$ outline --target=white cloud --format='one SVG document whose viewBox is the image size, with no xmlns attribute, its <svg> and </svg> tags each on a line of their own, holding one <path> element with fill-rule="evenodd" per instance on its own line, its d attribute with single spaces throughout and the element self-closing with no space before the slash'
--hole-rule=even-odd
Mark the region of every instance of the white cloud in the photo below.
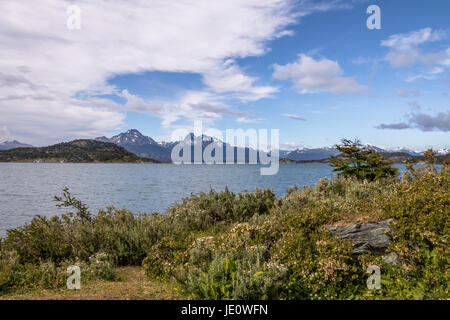
<svg viewBox="0 0 450 320">
<path fill-rule="evenodd" d="M 395 34 L 390 36 L 387 40 L 383 40 L 381 43 L 382 46 L 392 47 L 400 51 L 406 51 L 412 48 L 420 45 L 427 42 L 437 41 L 442 39 L 444 35 L 442 31 L 434 31 L 430 28 L 424 28 L 419 30 L 411 32 L 407 34 Z"/>
<path fill-rule="evenodd" d="M 284 65 L 274 65 L 274 69 L 273 78 L 280 80 L 292 80 L 301 93 L 307 93 L 321 91 L 325 91 L 340 94 L 345 94 L 358 93 L 367 89 L 365 86 L 358 84 L 354 78 L 344 77 L 342 70 L 337 62 L 327 59 L 316 60 L 313 58 L 304 54 L 300 54 L 298 61 Z"/>
<path fill-rule="evenodd" d="M 436 79 L 436 76 L 427 74 L 419 74 L 417 75 L 409 76 L 404 80 L 407 82 L 412 82 L 419 79 L 429 80 L 433 80 Z"/>
<path fill-rule="evenodd" d="M 432 74 L 439 74 L 444 72 L 444 69 L 440 67 L 435 67 L 431 69 L 429 73 Z"/>
<path fill-rule="evenodd" d="M 168 126 L 181 117 L 191 117 L 198 116 L 213 119 L 220 117 L 221 112 L 203 110 L 205 105 L 231 109 L 220 102 L 225 96 L 245 101 L 251 101 L 272 96 L 279 88 L 260 84 L 258 78 L 246 74 L 236 63 L 235 59 L 263 55 L 269 50 L 268 41 L 293 34 L 288 27 L 304 16 L 320 11 L 349 7 L 343 1 L 243 0 L 152 0 L 76 1 L 81 10 L 81 30 L 70 30 L 66 27 L 68 6 L 75 3 L 71 0 L 41 0 L 38 4 L 30 0 L 2 0 L 0 4 L 0 71 L 0 127 L 7 126 L 14 135 L 33 138 L 30 142 L 37 144 L 47 142 L 47 135 L 57 142 L 62 135 L 66 138 L 99 134 L 122 126 L 127 109 L 158 115 L 163 119 L 163 125 Z M 200 74 L 206 87 L 204 94 L 195 93 L 200 100 L 193 101 L 192 91 L 184 93 L 173 101 L 147 101 L 108 85 L 108 80 L 119 74 L 139 73 L 147 71 L 184 72 Z M 109 100 L 94 99 L 94 95 L 115 94 L 128 100 L 124 108 Z M 252 121 L 247 114 L 234 114 L 241 121 Z"/>
<path fill-rule="evenodd" d="M 430 28 L 425 28 L 405 34 L 396 34 L 392 35 L 386 40 L 381 41 L 381 45 L 390 48 L 390 50 L 384 58 L 394 67 L 409 67 L 417 63 L 428 65 L 450 65 L 446 63 L 450 60 L 450 47 L 447 51 L 427 52 L 423 52 L 420 46 L 427 43 L 439 41 L 445 38 L 445 32 L 438 30 L 433 30 Z"/>
<path fill-rule="evenodd" d="M 66 26 L 67 15 L 66 9 L 73 1 L 42 0 L 38 4 L 31 1 L 11 1 L 0 1 L 1 20 L 0 28 L 0 126 L 8 126 L 13 132 L 43 140 L 39 135 L 57 137 L 84 134 L 113 129 L 122 125 L 124 117 L 123 110 L 115 104 L 98 106 L 92 97 L 96 94 L 115 93 L 120 95 L 116 88 L 107 85 L 107 80 L 119 74 L 136 73 L 148 71 L 186 72 L 202 74 L 210 90 L 224 94 L 229 92 L 246 101 L 267 97 L 276 92 L 277 88 L 255 85 L 256 78 L 245 75 L 233 61 L 225 63 L 228 59 L 262 55 L 267 51 L 267 41 L 292 33 L 286 27 L 295 22 L 297 17 L 324 8 L 316 8 L 307 1 L 294 9 L 292 0 L 216 0 L 168 1 L 164 0 L 142 1 L 93 1 L 81 0 L 76 3 L 81 9 L 81 30 L 69 30 Z M 128 96 L 131 100 L 128 104 L 137 110 L 150 108 L 155 112 L 163 112 L 169 107 L 153 104 Z M 176 110 L 163 116 L 169 123 L 178 117 Z"/>
<path fill-rule="evenodd" d="M 191 120 L 200 119 L 207 123 L 221 118 L 225 115 L 229 115 L 237 117 L 236 122 L 253 122 L 261 119 L 256 117 L 249 113 L 233 109 L 229 107 L 221 101 L 222 97 L 206 91 L 186 91 L 175 101 L 169 102 L 152 100 L 148 101 L 130 93 L 126 90 L 122 90 L 121 96 L 127 100 L 125 109 L 157 116 L 163 119 L 162 124 L 165 127 L 173 126 L 173 122 L 177 121 L 182 117 Z"/>
<path fill-rule="evenodd" d="M 227 60 L 224 65 L 217 66 L 216 68 L 212 68 L 205 72 L 203 78 L 204 83 L 211 88 L 214 92 L 221 93 L 234 93 L 235 96 L 241 100 L 248 101 L 253 101 L 265 98 L 271 97 L 274 93 L 278 91 L 278 88 L 267 86 L 255 86 L 255 82 L 257 78 L 243 74 L 239 67 L 231 60 Z"/>
</svg>

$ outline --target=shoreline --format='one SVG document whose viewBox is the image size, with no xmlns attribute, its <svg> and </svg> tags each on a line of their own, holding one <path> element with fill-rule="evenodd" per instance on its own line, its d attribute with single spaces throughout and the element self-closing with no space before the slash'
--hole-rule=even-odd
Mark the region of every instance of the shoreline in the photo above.
<svg viewBox="0 0 450 320">
<path fill-rule="evenodd" d="M 124 161 L 113 161 L 109 162 L 95 161 L 77 162 L 58 160 L 19 160 L 15 161 L 0 161 L 0 163 L 20 163 L 49 164 L 87 164 L 170 164 L 179 165 L 172 162 L 167 162 L 159 161 L 161 162 L 145 161 L 130 162 Z M 329 159 L 323 160 L 300 160 L 300 161 L 280 159 L 279 164 L 287 165 L 310 164 L 329 164 Z M 246 163 L 232 163 L 238 165 L 265 165 L 258 163 L 254 164 Z M 425 161 L 420 161 L 418 162 L 414 162 L 413 165 L 426 165 Z M 197 163 L 188 163 L 182 165 L 200 165 Z M 395 164 L 400 164 L 404 165 L 404 162 L 392 162 Z M 228 165 L 226 162 L 221 164 L 212 164 L 215 165 Z M 202 163 L 202 165 L 206 165 L 211 166 L 211 164 Z M 441 164 L 435 164 L 438 165 L 443 165 Z"/>
</svg>

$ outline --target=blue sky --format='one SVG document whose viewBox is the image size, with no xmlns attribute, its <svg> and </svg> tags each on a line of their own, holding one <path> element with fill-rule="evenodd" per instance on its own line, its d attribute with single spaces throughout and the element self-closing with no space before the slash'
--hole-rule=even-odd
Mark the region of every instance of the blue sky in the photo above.
<svg viewBox="0 0 450 320">
<path fill-rule="evenodd" d="M 188 8 L 174 0 L 172 7 L 156 0 L 140 8 L 138 3 L 117 1 L 113 6 L 103 7 L 80 0 L 82 25 L 80 30 L 57 29 L 32 18 L 38 14 L 16 4 L 2 8 L 12 17 L 1 26 L 0 36 L 3 40 L 0 79 L 13 79 L 17 84 L 0 90 L 0 138 L 15 138 L 39 145 L 77 137 L 109 136 L 133 127 L 158 140 L 169 140 L 174 129 L 192 127 L 194 120 L 201 119 L 205 126 L 224 130 L 230 128 L 280 129 L 281 144 L 286 148 L 329 146 L 336 143 L 343 137 L 359 137 L 363 142 L 388 147 L 409 147 L 415 149 L 450 147 L 450 1 L 287 1 L 194 1 Z M 374 4 L 381 8 L 381 30 L 370 30 L 366 27 L 367 7 Z M 42 10 L 50 22 L 59 23 L 61 9 L 44 0 Z M 30 15 L 31 25 L 25 26 L 13 18 Z M 46 61 L 30 55 L 47 55 Z M 45 39 L 38 43 L 29 37 Z M 43 41 L 49 45 L 48 49 L 42 47 Z M 25 45 L 30 54 L 23 53 Z"/>
</svg>

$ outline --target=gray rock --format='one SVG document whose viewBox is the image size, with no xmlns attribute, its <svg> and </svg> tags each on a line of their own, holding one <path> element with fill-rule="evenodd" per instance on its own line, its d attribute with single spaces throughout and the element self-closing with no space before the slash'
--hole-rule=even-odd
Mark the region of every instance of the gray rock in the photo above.
<svg viewBox="0 0 450 320">
<path fill-rule="evenodd" d="M 383 256 L 382 257 L 382 261 L 387 264 L 393 265 L 397 265 L 398 263 L 399 258 L 397 254 L 394 252 L 392 252 L 387 254 Z"/>
<path fill-rule="evenodd" d="M 378 223 L 354 224 L 342 227 L 329 227 L 329 230 L 332 236 L 344 240 L 352 240 L 354 243 L 354 253 L 358 254 L 370 252 L 381 254 L 386 254 L 392 240 L 388 234 L 390 223 L 393 219 L 389 219 Z"/>
</svg>

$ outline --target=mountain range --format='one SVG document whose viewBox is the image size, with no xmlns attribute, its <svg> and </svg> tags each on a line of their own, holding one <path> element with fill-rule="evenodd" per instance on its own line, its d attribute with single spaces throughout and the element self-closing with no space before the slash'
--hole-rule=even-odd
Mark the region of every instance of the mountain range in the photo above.
<svg viewBox="0 0 450 320">
<path fill-rule="evenodd" d="M 172 142 L 157 142 L 152 138 L 142 135 L 137 129 L 132 129 L 109 138 L 103 136 L 95 138 L 96 141 L 108 142 L 116 144 L 135 154 L 140 157 L 151 158 L 159 161 L 170 162 L 172 161 L 171 155 L 174 147 L 180 143 L 185 143 L 191 146 L 191 162 L 194 162 L 194 145 L 201 145 L 203 150 L 212 143 L 216 143 L 216 147 L 223 148 L 223 160 L 225 163 L 228 144 L 207 135 L 196 136 L 192 133 L 189 133 L 184 139 L 184 140 Z M 245 162 L 249 164 L 249 148 L 232 147 L 234 152 L 233 157 L 235 164 L 237 161 L 239 151 L 244 152 L 245 158 Z M 215 155 L 213 151 L 213 156 Z"/>
<path fill-rule="evenodd" d="M 94 138 L 95 140 L 113 143 L 122 146 L 127 150 L 141 157 L 152 158 L 161 161 L 171 162 L 171 152 L 173 148 L 180 141 L 172 142 L 158 142 L 151 138 L 143 135 L 137 129 L 132 129 L 109 138 L 103 137 Z M 335 147 L 323 147 L 321 148 L 305 148 L 293 150 L 279 150 L 279 157 L 295 161 L 300 161 L 321 160 L 329 158 L 331 156 L 335 156 L 339 153 Z M 413 156 L 422 156 L 424 152 L 412 150 L 405 148 L 399 148 L 387 149 L 368 144 L 364 144 L 365 147 L 374 149 L 376 152 L 385 153 L 404 153 Z M 202 141 L 203 148 L 213 142 L 220 142 L 211 137 L 203 135 L 196 137 L 191 133 L 184 139 L 190 141 Z M 450 154 L 450 149 L 441 149 L 437 151 L 438 155 L 443 155 Z M 246 154 L 249 152 L 246 149 Z"/>
<path fill-rule="evenodd" d="M 112 143 L 119 146 L 141 158 L 149 158 L 164 162 L 171 162 L 172 148 L 182 141 L 166 142 L 158 142 L 150 137 L 144 135 L 134 128 L 127 131 L 114 136 L 110 138 L 104 136 L 95 138 L 96 141 Z M 304 148 L 292 150 L 279 150 L 279 155 L 280 159 L 286 159 L 294 161 L 305 161 L 324 160 L 339 153 L 335 147 L 323 147 L 321 148 Z M 202 143 L 202 150 L 212 143 L 216 143 L 224 148 L 224 161 L 226 156 L 226 143 L 205 135 L 195 136 L 192 132 L 185 137 L 184 142 L 196 144 Z M 380 153 L 401 154 L 416 157 L 423 156 L 423 152 L 404 148 L 398 148 L 388 149 L 379 147 L 369 144 L 364 144 L 365 147 L 371 148 Z M 33 148 L 33 146 L 15 140 L 13 141 L 6 141 L 0 144 L 0 150 L 8 150 L 18 148 Z M 249 156 L 249 148 L 234 147 L 234 159 L 236 163 L 238 151 L 244 149 L 247 163 Z M 437 150 L 438 155 L 445 155 L 450 154 L 450 149 L 446 148 Z"/>
</svg>

